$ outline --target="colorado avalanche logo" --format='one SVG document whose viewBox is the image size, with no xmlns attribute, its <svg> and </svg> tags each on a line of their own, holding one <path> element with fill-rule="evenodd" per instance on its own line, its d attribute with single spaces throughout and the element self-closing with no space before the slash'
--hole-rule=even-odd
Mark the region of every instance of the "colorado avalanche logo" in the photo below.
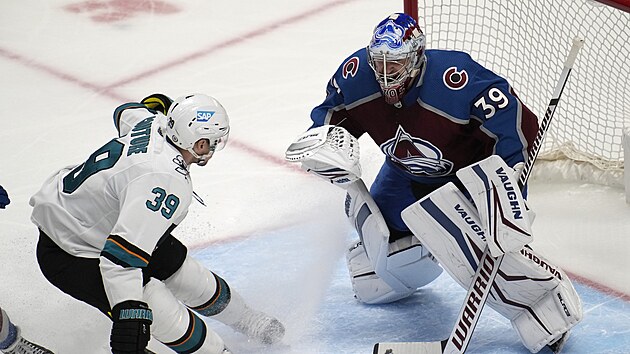
<svg viewBox="0 0 630 354">
<path fill-rule="evenodd" d="M 444 72 L 443 77 L 443 81 L 445 85 L 449 88 L 453 90 L 459 90 L 465 87 L 468 81 L 468 75 L 465 70 L 457 71 L 457 67 L 450 67 Z"/>
<path fill-rule="evenodd" d="M 411 136 L 399 126 L 395 137 L 387 141 L 380 146 L 381 149 L 391 160 L 404 168 L 414 175 L 421 176 L 430 176 L 435 177 L 447 175 L 453 170 L 453 162 L 443 159 L 443 154 L 436 146 L 425 140 Z"/>
<path fill-rule="evenodd" d="M 405 29 L 401 26 L 397 24 L 392 20 L 389 20 L 381 26 L 376 29 L 374 34 L 373 41 L 371 45 L 373 47 L 378 47 L 384 45 L 392 49 L 396 49 L 401 48 L 403 44 L 402 40 Z"/>
</svg>

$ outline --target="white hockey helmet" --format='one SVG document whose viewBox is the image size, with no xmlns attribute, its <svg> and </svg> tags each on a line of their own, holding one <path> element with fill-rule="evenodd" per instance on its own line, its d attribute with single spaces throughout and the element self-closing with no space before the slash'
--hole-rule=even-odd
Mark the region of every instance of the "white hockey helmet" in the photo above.
<svg viewBox="0 0 630 354">
<path fill-rule="evenodd" d="M 227 142 L 229 135 L 230 128 L 228 115 L 223 106 L 214 98 L 204 94 L 193 94 L 180 97 L 173 101 L 167 113 L 168 120 L 166 130 L 167 137 L 171 140 L 173 144 L 192 153 L 194 157 L 201 158 L 193 150 L 194 143 L 202 139 L 208 139 L 210 143 L 211 152 L 221 150 Z"/>
<path fill-rule="evenodd" d="M 380 22 L 374 30 L 370 43 L 367 48 L 369 64 L 373 70 L 387 103 L 400 106 L 400 101 L 405 93 L 408 85 L 419 73 L 425 60 L 426 39 L 416 21 L 409 15 L 402 13 L 394 13 Z"/>
</svg>

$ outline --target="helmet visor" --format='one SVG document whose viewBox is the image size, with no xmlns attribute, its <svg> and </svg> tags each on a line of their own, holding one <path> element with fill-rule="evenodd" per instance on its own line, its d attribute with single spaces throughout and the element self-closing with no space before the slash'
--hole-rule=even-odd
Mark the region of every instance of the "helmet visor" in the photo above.
<svg viewBox="0 0 630 354">
<path fill-rule="evenodd" d="M 210 141 L 210 147 L 211 151 L 218 151 L 223 149 L 226 145 L 228 141 L 229 137 L 229 128 L 228 128 L 223 136 L 220 137 L 215 139 L 209 139 Z"/>
</svg>

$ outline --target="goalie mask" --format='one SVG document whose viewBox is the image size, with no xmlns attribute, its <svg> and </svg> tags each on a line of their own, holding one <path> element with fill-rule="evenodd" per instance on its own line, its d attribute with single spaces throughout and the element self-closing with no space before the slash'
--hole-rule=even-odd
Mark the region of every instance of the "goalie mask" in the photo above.
<svg viewBox="0 0 630 354">
<path fill-rule="evenodd" d="M 205 161 L 211 157 L 214 152 L 222 149 L 227 142 L 229 135 L 229 119 L 227 113 L 223 107 L 215 98 L 202 94 L 194 94 L 177 98 L 171 105 L 167 113 L 168 121 L 166 129 L 167 136 L 174 145 L 188 151 L 201 162 Z M 208 139 L 210 146 L 210 153 L 205 155 L 198 155 L 193 149 L 194 144 L 201 139 Z"/>
<path fill-rule="evenodd" d="M 372 38 L 367 48 L 369 64 L 373 70 L 387 103 L 392 104 L 399 108 L 402 106 L 400 102 L 409 84 L 418 74 L 425 60 L 425 50 L 426 44 L 425 37 L 414 18 L 402 13 L 394 13 L 379 23 L 374 30 Z"/>
</svg>

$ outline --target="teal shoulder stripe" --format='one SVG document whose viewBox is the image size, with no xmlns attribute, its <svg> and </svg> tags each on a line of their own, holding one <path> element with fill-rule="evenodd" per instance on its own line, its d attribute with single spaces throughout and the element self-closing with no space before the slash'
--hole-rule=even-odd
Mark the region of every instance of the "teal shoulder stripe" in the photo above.
<svg viewBox="0 0 630 354">
<path fill-rule="evenodd" d="M 134 108 L 145 108 L 147 107 L 140 103 L 136 103 L 132 102 L 133 103 L 128 103 L 121 105 L 115 109 L 113 116 L 114 124 L 116 129 L 120 132 L 120 117 L 123 111 L 127 109 Z"/>
</svg>

